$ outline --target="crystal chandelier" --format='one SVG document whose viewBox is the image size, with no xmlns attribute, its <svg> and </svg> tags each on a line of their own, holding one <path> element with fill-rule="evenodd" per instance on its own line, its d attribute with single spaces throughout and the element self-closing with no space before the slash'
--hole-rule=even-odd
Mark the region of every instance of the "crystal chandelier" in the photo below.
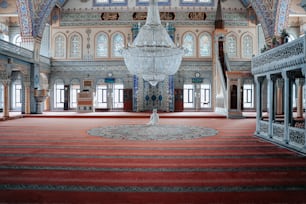
<svg viewBox="0 0 306 204">
<path fill-rule="evenodd" d="M 177 72 L 181 63 L 182 57 L 184 54 L 184 49 L 179 47 L 175 45 L 166 30 L 161 24 L 157 0 L 150 0 L 146 22 L 144 26 L 142 26 L 137 36 L 131 45 L 121 51 L 124 58 L 125 63 L 129 71 L 133 74 L 143 78 L 144 80 L 149 82 L 153 86 L 155 86 L 166 78 L 166 76 L 173 75 Z"/>
</svg>

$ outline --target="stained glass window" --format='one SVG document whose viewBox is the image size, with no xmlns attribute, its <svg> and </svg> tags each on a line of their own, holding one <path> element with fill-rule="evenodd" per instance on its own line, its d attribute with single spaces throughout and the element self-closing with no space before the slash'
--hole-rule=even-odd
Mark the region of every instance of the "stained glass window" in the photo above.
<svg viewBox="0 0 306 204">
<path fill-rule="evenodd" d="M 233 35 L 231 35 L 227 37 L 226 42 L 227 48 L 227 52 L 229 57 L 236 57 L 237 55 L 237 38 Z"/>
<path fill-rule="evenodd" d="M 80 58 L 81 56 L 81 37 L 77 34 L 73 34 L 70 39 L 70 57 L 73 58 Z"/>
<path fill-rule="evenodd" d="M 54 57 L 59 58 L 63 58 L 65 57 L 66 49 L 66 43 L 65 36 L 61 34 L 58 34 L 55 38 L 55 47 L 54 52 L 55 50 Z"/>
<path fill-rule="evenodd" d="M 112 56 L 115 57 L 122 57 L 121 50 L 124 46 L 124 38 L 122 34 L 121 33 L 117 33 L 113 35 L 112 42 Z"/>
<path fill-rule="evenodd" d="M 204 57 L 208 57 L 211 56 L 211 49 L 212 51 L 211 47 L 212 41 L 211 43 L 211 38 L 210 34 L 206 33 L 205 33 L 200 36 L 200 47 L 199 45 L 200 49 L 200 56 Z"/>
<path fill-rule="evenodd" d="M 101 33 L 97 35 L 96 40 L 96 57 L 107 57 L 108 55 L 108 38 L 106 34 L 102 33 Z"/>
<path fill-rule="evenodd" d="M 251 58 L 253 54 L 253 40 L 252 35 L 251 37 L 248 33 L 247 35 L 243 36 L 242 42 L 243 48 L 242 56 L 247 58 Z"/>
<path fill-rule="evenodd" d="M 188 33 L 184 35 L 183 40 L 183 46 L 186 50 L 187 48 L 187 53 L 185 53 L 184 57 L 190 57 L 195 56 L 195 38 L 193 34 L 189 33 Z"/>
</svg>

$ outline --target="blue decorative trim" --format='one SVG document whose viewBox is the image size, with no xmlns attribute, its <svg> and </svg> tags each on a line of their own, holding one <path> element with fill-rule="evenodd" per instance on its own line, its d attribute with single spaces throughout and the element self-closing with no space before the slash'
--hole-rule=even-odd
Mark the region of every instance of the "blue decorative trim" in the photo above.
<svg viewBox="0 0 306 204">
<path fill-rule="evenodd" d="M 149 0 L 148 2 L 141 2 L 138 0 L 136 2 L 136 6 L 146 6 L 149 4 Z M 171 5 L 171 0 L 166 1 L 168 2 L 159 2 L 158 5 L 161 6 L 167 6 Z"/>
<path fill-rule="evenodd" d="M 32 36 L 32 21 L 30 16 L 31 14 L 31 10 L 33 10 L 31 3 L 30 1 L 30 3 L 26 0 L 18 0 L 20 1 L 16 1 L 16 3 L 20 21 L 21 33 L 23 37 L 27 37 Z"/>
<path fill-rule="evenodd" d="M 195 0 L 195 2 L 189 2 L 187 3 L 182 1 L 184 0 L 180 0 L 180 6 L 209 6 L 213 7 L 215 4 L 214 0 L 210 0 L 212 1 L 208 3 L 201 3 L 197 1 L 199 0 Z"/>
<path fill-rule="evenodd" d="M 14 169 L 19 170 L 36 170 L 69 171 L 80 171 L 103 172 L 237 172 L 241 171 L 248 172 L 259 171 L 257 172 L 276 171 L 305 171 L 305 166 L 298 166 L 280 167 L 282 166 L 274 167 L 236 167 L 212 167 L 200 168 L 202 167 L 192 168 L 188 167 L 184 168 L 162 168 L 164 167 L 158 168 L 128 168 L 116 167 L 112 168 L 106 167 L 92 167 L 70 166 L 33 166 L 21 165 L 17 166 L 11 165 L 0 165 L 0 170 L 10 170 Z"/>
<path fill-rule="evenodd" d="M 245 7 L 249 6 L 250 2 L 250 0 L 241 0 L 241 2 Z"/>
<path fill-rule="evenodd" d="M 136 112 L 137 112 L 137 103 L 138 105 L 137 101 L 138 85 L 138 81 L 139 81 L 137 76 L 135 74 L 133 77 L 133 111 Z"/>
<path fill-rule="evenodd" d="M 276 10 L 279 12 L 278 15 L 277 22 L 275 26 L 276 28 L 275 27 L 276 32 L 280 34 L 282 30 L 283 29 L 287 26 L 286 25 L 288 17 L 287 12 L 288 14 L 289 5 L 288 7 L 289 3 L 288 0 L 281 0 L 281 2 L 279 4 L 279 8 Z"/>
<path fill-rule="evenodd" d="M 93 2 L 93 6 L 98 6 L 96 7 L 105 6 L 111 6 L 109 7 L 114 6 L 126 6 L 128 5 L 128 1 L 126 0 L 124 2 L 120 3 L 113 3 L 113 1 L 111 0 L 108 1 L 110 2 L 106 3 L 100 3 L 96 1 L 98 0 L 94 0 Z"/>
<path fill-rule="evenodd" d="M 18 153 L 0 154 L 0 158 L 11 157 L 15 157 L 38 158 L 66 158 L 99 159 L 167 159 L 165 160 L 172 159 L 186 159 L 184 160 L 191 159 L 240 159 L 245 158 L 249 159 L 268 158 L 278 158 L 281 156 L 284 158 L 292 158 L 286 154 L 252 155 L 202 155 L 188 156 L 184 155 L 172 156 L 142 155 L 82 155 L 60 154 L 46 154 Z M 234 148 L 213 147 L 203 148 L 125 148 L 119 147 L 121 148 L 103 148 L 111 151 L 114 150 L 147 150 L 161 151 L 168 150 L 185 150 L 189 151 L 194 150 L 205 150 L 207 151 L 212 150 L 216 151 L 227 150 L 233 150 Z M 237 148 L 234 149 L 244 150 L 248 150 L 252 149 L 260 151 L 267 148 L 253 148 L 249 147 Z M 39 147 L 35 146 L 31 146 L 29 148 L 38 149 L 56 149 L 52 147 L 46 146 Z M 65 146 L 60 146 L 55 148 L 57 149 L 63 149 L 72 148 Z M 9 148 L 19 149 L 25 147 L 15 146 L 10 146 Z M 73 148 L 79 150 L 83 150 L 86 148 L 78 147 Z M 8 148 L 7 146 L 1 146 L 2 150 Z M 90 149 L 99 150 L 102 148 L 91 148 Z M 2 166 L 0 166 L 0 169 L 2 169 Z"/>
<path fill-rule="evenodd" d="M 274 191 L 302 191 L 306 189 L 306 185 L 292 185 L 270 186 L 97 186 L 75 185 L 55 185 L 33 184 L 0 184 L 0 190 L 29 190 L 52 191 L 60 191 L 83 192 L 164 192 L 175 192 L 179 193 L 186 192 L 245 192 Z"/>
<path fill-rule="evenodd" d="M 46 1 L 43 5 L 42 3 L 40 10 L 41 9 L 38 14 L 38 18 L 35 19 L 35 23 L 33 27 L 34 27 L 33 32 L 33 37 L 40 36 L 38 37 L 42 37 L 44 29 L 46 24 L 49 19 L 50 14 L 56 3 L 56 0 L 51 0 L 47 2 Z"/>
<path fill-rule="evenodd" d="M 57 0 L 57 3 L 62 6 L 63 6 L 66 1 L 67 0 Z"/>
</svg>

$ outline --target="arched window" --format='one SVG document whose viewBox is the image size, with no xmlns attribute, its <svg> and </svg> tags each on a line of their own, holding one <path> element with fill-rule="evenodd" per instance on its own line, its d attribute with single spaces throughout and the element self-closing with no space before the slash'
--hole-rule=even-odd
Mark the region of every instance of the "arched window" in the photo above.
<svg viewBox="0 0 306 204">
<path fill-rule="evenodd" d="M 20 109 L 22 105 L 22 93 L 23 87 L 21 81 L 22 80 L 17 80 L 12 83 L 12 93 L 13 91 L 12 100 L 12 106 L 13 106 L 12 108 L 16 110 L 16 109 Z"/>
<path fill-rule="evenodd" d="M 76 34 L 72 34 L 72 36 L 70 38 L 70 53 L 69 57 L 72 58 L 81 58 L 81 52 L 82 46 L 81 48 L 82 42 L 82 40 L 80 35 Z"/>
<path fill-rule="evenodd" d="M 253 54 L 253 39 L 251 35 L 247 34 L 242 37 L 242 44 L 243 48 L 242 55 L 243 58 L 251 58 Z"/>
<path fill-rule="evenodd" d="M 234 35 L 230 35 L 226 38 L 227 52 L 229 57 L 236 57 L 237 55 L 237 39 Z"/>
<path fill-rule="evenodd" d="M 80 81 L 77 79 L 75 79 L 71 81 L 70 86 L 70 107 L 73 108 L 77 108 L 77 96 L 80 91 Z"/>
<path fill-rule="evenodd" d="M 57 79 L 54 84 L 54 108 L 64 108 L 64 81 L 60 79 Z"/>
<path fill-rule="evenodd" d="M 104 33 L 99 33 L 96 37 L 96 44 L 95 42 L 96 48 L 96 57 L 108 57 L 108 36 Z"/>
<path fill-rule="evenodd" d="M 112 38 L 112 56 L 115 57 L 122 57 L 121 50 L 124 46 L 124 36 L 120 33 L 115 33 Z"/>
<path fill-rule="evenodd" d="M 54 44 L 54 57 L 57 58 L 65 58 L 66 56 L 66 38 L 63 34 L 59 34 L 55 37 Z"/>
<path fill-rule="evenodd" d="M 202 57 L 210 57 L 211 55 L 211 49 L 212 51 L 211 46 L 212 42 L 210 34 L 206 33 L 205 33 L 201 35 L 199 40 L 200 42 L 199 41 L 200 55 Z"/>
<path fill-rule="evenodd" d="M 196 45 L 195 42 L 195 38 L 193 34 L 191 33 L 186 33 L 183 37 L 183 42 L 182 44 L 185 49 L 187 49 L 187 53 L 185 53 L 184 57 L 191 57 L 195 56 L 195 49 Z"/>
</svg>

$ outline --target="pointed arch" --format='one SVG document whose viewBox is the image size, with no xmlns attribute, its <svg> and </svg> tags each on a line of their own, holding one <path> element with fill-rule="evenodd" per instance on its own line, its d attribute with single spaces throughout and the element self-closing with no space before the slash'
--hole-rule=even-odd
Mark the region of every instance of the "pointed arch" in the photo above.
<svg viewBox="0 0 306 204">
<path fill-rule="evenodd" d="M 182 45 L 186 50 L 187 48 L 187 53 L 185 53 L 184 57 L 196 57 L 196 35 L 192 32 L 187 32 L 183 34 L 182 41 Z"/>
<path fill-rule="evenodd" d="M 232 32 L 231 32 L 226 35 L 226 51 L 228 55 L 228 57 L 233 58 L 237 57 L 238 55 L 238 35 L 236 33 Z"/>
<path fill-rule="evenodd" d="M 100 32 L 96 34 L 95 39 L 95 57 L 98 58 L 107 58 L 109 55 L 109 38 L 106 32 Z"/>
<path fill-rule="evenodd" d="M 111 41 L 112 45 L 111 43 L 112 48 L 111 53 L 112 53 L 112 57 L 122 57 L 121 50 L 124 47 L 125 43 L 125 38 L 123 33 L 119 32 L 115 32 L 112 36 Z"/>
<path fill-rule="evenodd" d="M 53 56 L 55 58 L 66 58 L 66 43 L 67 45 L 66 41 L 67 41 L 66 37 L 64 33 L 56 33 L 54 37 L 53 43 L 54 42 L 53 48 L 54 46 L 53 53 L 54 51 Z"/>
<path fill-rule="evenodd" d="M 32 18 L 31 5 L 30 7 L 31 1 L 27 0 L 19 0 L 15 2 L 17 7 L 20 24 L 21 36 L 26 37 L 32 37 L 32 30 L 33 32 L 32 23 Z"/>
<path fill-rule="evenodd" d="M 211 57 L 212 53 L 212 39 L 211 34 L 207 32 L 204 32 L 200 34 L 199 39 L 199 56 L 202 57 Z"/>
<path fill-rule="evenodd" d="M 77 33 L 78 32 L 73 32 L 69 37 L 68 42 L 69 58 L 77 59 L 81 59 L 82 55 L 82 38 L 81 34 Z"/>
<path fill-rule="evenodd" d="M 279 0 L 278 6 L 276 10 L 277 12 L 275 20 L 275 33 L 276 33 L 280 34 L 284 28 L 286 28 L 288 21 L 290 0 Z"/>
<path fill-rule="evenodd" d="M 248 32 L 246 33 L 244 33 L 241 37 L 241 52 L 242 58 L 252 58 L 254 50 L 254 38 L 252 34 Z"/>
<path fill-rule="evenodd" d="M 42 37 L 46 24 L 49 20 L 51 13 L 58 0 L 50 0 L 48 1 L 42 1 L 39 6 L 38 9 L 36 17 L 34 18 L 33 33 L 33 37 Z"/>
</svg>

